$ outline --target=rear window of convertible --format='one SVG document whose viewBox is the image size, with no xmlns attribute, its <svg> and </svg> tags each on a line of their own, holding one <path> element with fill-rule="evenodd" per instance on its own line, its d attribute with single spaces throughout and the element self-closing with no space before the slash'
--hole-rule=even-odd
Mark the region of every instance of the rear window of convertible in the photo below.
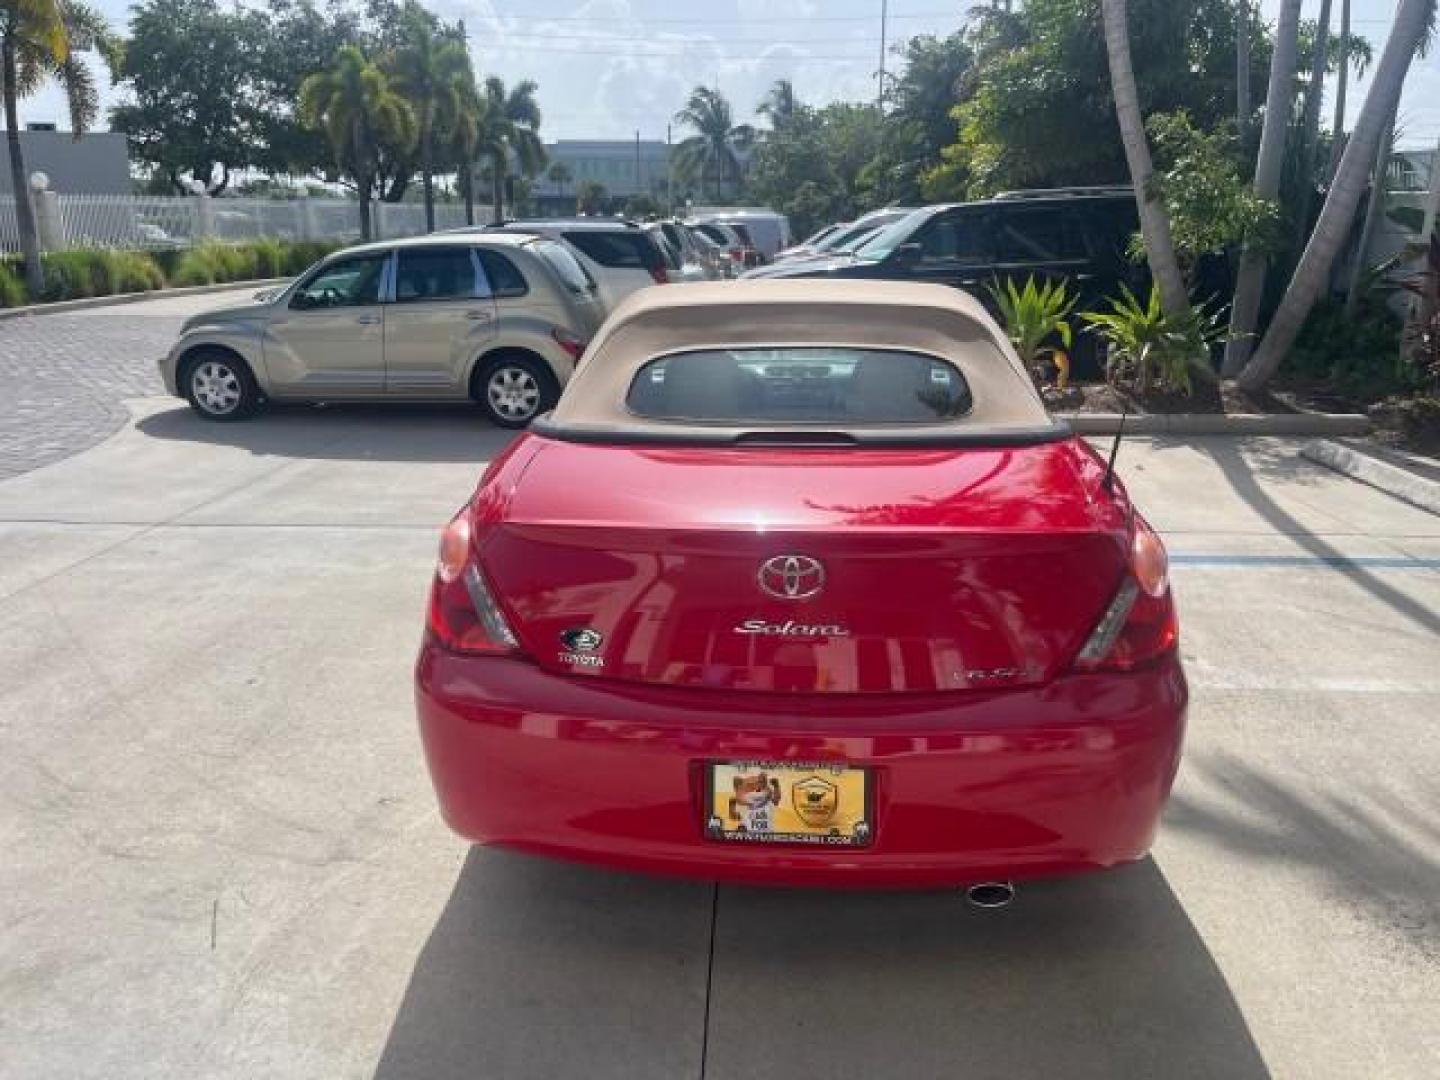
<svg viewBox="0 0 1440 1080">
<path fill-rule="evenodd" d="M 740 425 L 794 422 L 846 425 L 873 423 L 928 423 L 965 414 L 972 406 L 971 391 L 959 370 L 947 361 L 914 352 L 850 347 L 807 346 L 686 351 L 657 358 L 638 369 L 627 394 L 626 405 L 637 416 L 660 420 L 713 422 Z"/>
</svg>

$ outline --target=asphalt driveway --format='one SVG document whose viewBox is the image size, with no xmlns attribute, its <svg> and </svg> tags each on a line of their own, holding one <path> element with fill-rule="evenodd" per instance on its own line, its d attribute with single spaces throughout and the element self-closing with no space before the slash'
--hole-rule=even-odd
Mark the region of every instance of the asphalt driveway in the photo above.
<svg viewBox="0 0 1440 1080">
<path fill-rule="evenodd" d="M 1121 472 L 1171 547 L 1194 697 L 1186 762 L 1153 859 L 1123 872 L 1027 887 L 1008 911 L 973 912 L 953 894 L 882 895 L 734 889 L 618 876 L 466 848 L 438 822 L 413 727 L 409 678 L 437 531 L 506 439 L 471 411 L 275 410 L 245 425 L 207 425 L 167 399 L 146 399 L 109 441 L 0 485 L 0 1076 L 77 1078 L 584 1077 L 827 1077 L 1429 1077 L 1440 1054 L 1440 519 L 1302 461 L 1283 440 L 1134 441 L 1122 454 Z"/>
</svg>

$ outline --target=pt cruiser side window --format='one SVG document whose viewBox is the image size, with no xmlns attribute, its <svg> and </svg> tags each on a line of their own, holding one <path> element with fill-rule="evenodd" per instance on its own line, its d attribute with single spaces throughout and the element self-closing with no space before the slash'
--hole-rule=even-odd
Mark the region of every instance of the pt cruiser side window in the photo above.
<svg viewBox="0 0 1440 1080">
<path fill-rule="evenodd" d="M 398 303 L 475 299 L 489 294 L 477 271 L 477 264 L 469 247 L 416 247 L 399 249 L 394 299 Z"/>
<path fill-rule="evenodd" d="M 289 305 L 292 309 L 305 310 L 378 304 L 388 253 L 378 253 L 341 259 L 326 265 L 317 272 L 297 290 Z"/>
</svg>

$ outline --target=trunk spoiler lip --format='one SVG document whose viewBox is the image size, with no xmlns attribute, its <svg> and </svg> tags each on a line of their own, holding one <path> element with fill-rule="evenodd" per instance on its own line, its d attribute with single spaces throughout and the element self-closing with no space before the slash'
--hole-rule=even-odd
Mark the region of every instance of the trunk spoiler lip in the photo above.
<svg viewBox="0 0 1440 1080">
<path fill-rule="evenodd" d="M 874 428 L 835 429 L 802 427 L 737 429 L 729 426 L 707 431 L 690 424 L 673 431 L 601 425 L 560 424 L 548 413 L 531 421 L 530 433 L 561 442 L 609 445 L 657 445 L 743 448 L 812 447 L 832 449 L 841 447 L 882 448 L 969 447 L 999 449 L 1040 445 L 1067 440 L 1075 434 L 1068 422 L 1054 418 L 1047 424 L 956 431 L 952 434 L 937 434 L 933 428 L 922 432 Z"/>
</svg>

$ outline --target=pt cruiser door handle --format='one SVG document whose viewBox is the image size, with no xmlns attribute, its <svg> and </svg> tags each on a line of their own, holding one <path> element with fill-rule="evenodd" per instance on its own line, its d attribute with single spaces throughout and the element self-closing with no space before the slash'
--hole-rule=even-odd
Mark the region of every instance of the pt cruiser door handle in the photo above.
<svg viewBox="0 0 1440 1080">
<path fill-rule="evenodd" d="M 362 315 L 357 317 L 355 321 L 359 324 L 364 325 L 371 325 L 379 323 L 382 319 L 377 315 Z"/>
<path fill-rule="evenodd" d="M 490 313 L 482 310 L 473 310 L 465 312 L 465 319 L 472 321 L 489 321 L 491 317 Z"/>
</svg>

